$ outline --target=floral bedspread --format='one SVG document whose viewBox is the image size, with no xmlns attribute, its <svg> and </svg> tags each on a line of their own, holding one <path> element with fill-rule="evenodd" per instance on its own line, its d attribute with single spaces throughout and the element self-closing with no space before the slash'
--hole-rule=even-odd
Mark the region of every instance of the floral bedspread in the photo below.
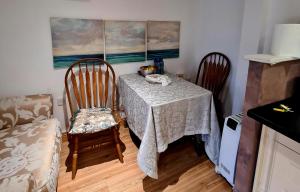
<svg viewBox="0 0 300 192">
<path fill-rule="evenodd" d="M 53 113 L 52 95 L 48 94 L 43 94 L 39 95 L 20 96 L 16 97 L 0 97 L 0 129 L 12 128 L 18 125 L 23 125 L 23 124 L 35 122 L 51 118 Z"/>
<path fill-rule="evenodd" d="M 56 191 L 57 181 L 59 169 L 59 161 L 61 145 L 61 136 L 60 123 L 55 119 L 51 119 L 47 120 L 43 120 L 18 126 L 11 128 L 0 130 L 0 188 L 8 192 L 13 191 L 23 192 L 24 191 L 47 191 L 52 192 Z"/>
<path fill-rule="evenodd" d="M 153 84 L 146 81 L 143 77 L 136 74 L 128 74 L 119 77 L 119 87 L 121 99 L 121 103 L 124 105 L 128 124 L 131 130 L 141 139 L 141 143 L 138 154 L 138 164 L 144 173 L 153 178 L 158 178 L 158 168 L 157 164 L 158 154 L 166 150 L 169 144 L 177 140 L 185 135 L 193 135 L 202 134 L 202 139 L 205 143 L 205 150 L 210 159 L 216 164 L 218 160 L 220 140 L 220 133 L 216 115 L 215 109 L 211 92 L 175 76 L 168 74 L 172 81 L 171 85 L 165 86 L 158 84 Z"/>
</svg>

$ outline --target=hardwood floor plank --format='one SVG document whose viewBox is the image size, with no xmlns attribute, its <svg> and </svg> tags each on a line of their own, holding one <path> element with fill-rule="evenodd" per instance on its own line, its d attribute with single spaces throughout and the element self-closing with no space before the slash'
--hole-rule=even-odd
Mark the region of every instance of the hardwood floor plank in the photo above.
<svg viewBox="0 0 300 192">
<path fill-rule="evenodd" d="M 79 168 L 75 179 L 71 180 L 71 172 L 66 169 L 65 162 L 69 153 L 68 144 L 65 140 L 62 145 L 61 160 L 58 183 L 58 192 L 147 192 L 202 192 L 225 192 L 232 191 L 230 185 L 226 182 L 224 178 L 214 172 L 214 166 L 207 158 L 204 154 L 198 158 L 191 142 L 187 141 L 171 144 L 166 152 L 160 154 L 159 164 L 159 179 L 156 180 L 144 175 L 137 165 L 137 154 L 138 150 L 131 140 L 128 129 L 124 128 L 120 130 L 120 137 L 126 148 L 123 153 L 124 157 L 124 164 L 120 163 L 115 153 L 113 146 L 106 145 L 100 147 L 100 151 L 83 153 L 79 155 L 78 166 Z"/>
</svg>

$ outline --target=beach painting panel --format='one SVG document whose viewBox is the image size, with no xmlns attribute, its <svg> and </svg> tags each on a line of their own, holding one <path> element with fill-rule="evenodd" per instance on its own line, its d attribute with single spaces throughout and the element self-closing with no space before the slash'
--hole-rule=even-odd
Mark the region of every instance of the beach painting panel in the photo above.
<svg viewBox="0 0 300 192">
<path fill-rule="evenodd" d="M 109 63 L 114 64 L 122 63 L 135 62 L 145 61 L 146 49 L 145 30 L 146 32 L 146 22 L 140 21 L 105 21 L 105 45 L 106 59 Z"/>
<path fill-rule="evenodd" d="M 178 21 L 148 21 L 147 26 L 147 60 L 153 60 L 155 56 L 156 57 L 169 58 L 177 58 L 179 57 L 180 35 L 180 22 Z"/>
<path fill-rule="evenodd" d="M 79 19 L 69 18 L 50 18 L 50 22 L 52 39 L 52 48 L 53 56 L 54 68 L 67 68 L 73 63 L 80 59 L 87 58 L 97 58 L 104 59 L 104 22 L 101 20 Z"/>
</svg>

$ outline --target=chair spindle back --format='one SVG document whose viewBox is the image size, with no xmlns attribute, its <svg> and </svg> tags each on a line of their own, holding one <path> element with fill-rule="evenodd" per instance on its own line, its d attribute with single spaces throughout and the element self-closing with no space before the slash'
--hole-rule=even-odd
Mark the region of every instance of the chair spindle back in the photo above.
<svg viewBox="0 0 300 192">
<path fill-rule="evenodd" d="M 111 108 L 113 111 L 116 110 L 116 79 L 114 71 L 111 65 L 107 62 L 103 60 L 99 59 L 81 59 L 70 66 L 67 71 L 65 77 L 65 88 L 69 104 L 71 115 L 72 113 L 72 117 L 76 111 L 72 102 L 74 102 L 71 96 L 73 92 L 77 106 L 80 109 L 84 108 L 101 107 L 108 107 L 109 95 L 109 89 L 111 96 Z"/>
<path fill-rule="evenodd" d="M 221 53 L 217 52 L 213 52 L 208 54 L 201 60 L 199 67 L 195 84 L 196 84 L 211 91 L 216 99 L 218 98 L 221 91 L 226 81 L 230 71 L 230 65 L 231 65 L 230 61 L 227 56 Z M 201 80 L 200 78 L 201 75 Z"/>
</svg>

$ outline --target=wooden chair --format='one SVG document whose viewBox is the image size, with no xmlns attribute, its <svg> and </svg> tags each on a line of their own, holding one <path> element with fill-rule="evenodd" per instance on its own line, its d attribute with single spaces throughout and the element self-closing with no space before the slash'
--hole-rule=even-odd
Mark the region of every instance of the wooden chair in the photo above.
<svg viewBox="0 0 300 192">
<path fill-rule="evenodd" d="M 83 151 L 86 149 L 93 149 L 101 144 L 99 143 L 108 142 L 114 142 L 118 158 L 123 164 L 123 156 L 121 150 L 119 139 L 119 127 L 122 120 L 118 112 L 116 102 L 116 79 L 114 71 L 110 64 L 100 59 L 83 59 L 76 62 L 69 67 L 65 75 L 65 88 L 71 115 L 71 124 L 67 129 L 67 133 L 70 149 L 70 155 L 72 155 L 72 179 L 74 179 L 77 171 L 77 161 L 79 152 Z M 107 133 L 108 138 L 104 139 L 103 135 L 103 131 Z"/>
<path fill-rule="evenodd" d="M 214 52 L 207 54 L 201 61 L 199 66 L 195 84 L 199 85 L 204 88 L 209 90 L 212 91 L 214 97 L 216 108 L 217 113 L 220 125 L 222 125 L 223 121 L 223 112 L 221 102 L 219 96 L 220 98 L 220 93 L 224 85 L 225 84 L 229 74 L 231 65 L 230 61 L 227 56 L 221 53 L 217 52 Z"/>
</svg>

